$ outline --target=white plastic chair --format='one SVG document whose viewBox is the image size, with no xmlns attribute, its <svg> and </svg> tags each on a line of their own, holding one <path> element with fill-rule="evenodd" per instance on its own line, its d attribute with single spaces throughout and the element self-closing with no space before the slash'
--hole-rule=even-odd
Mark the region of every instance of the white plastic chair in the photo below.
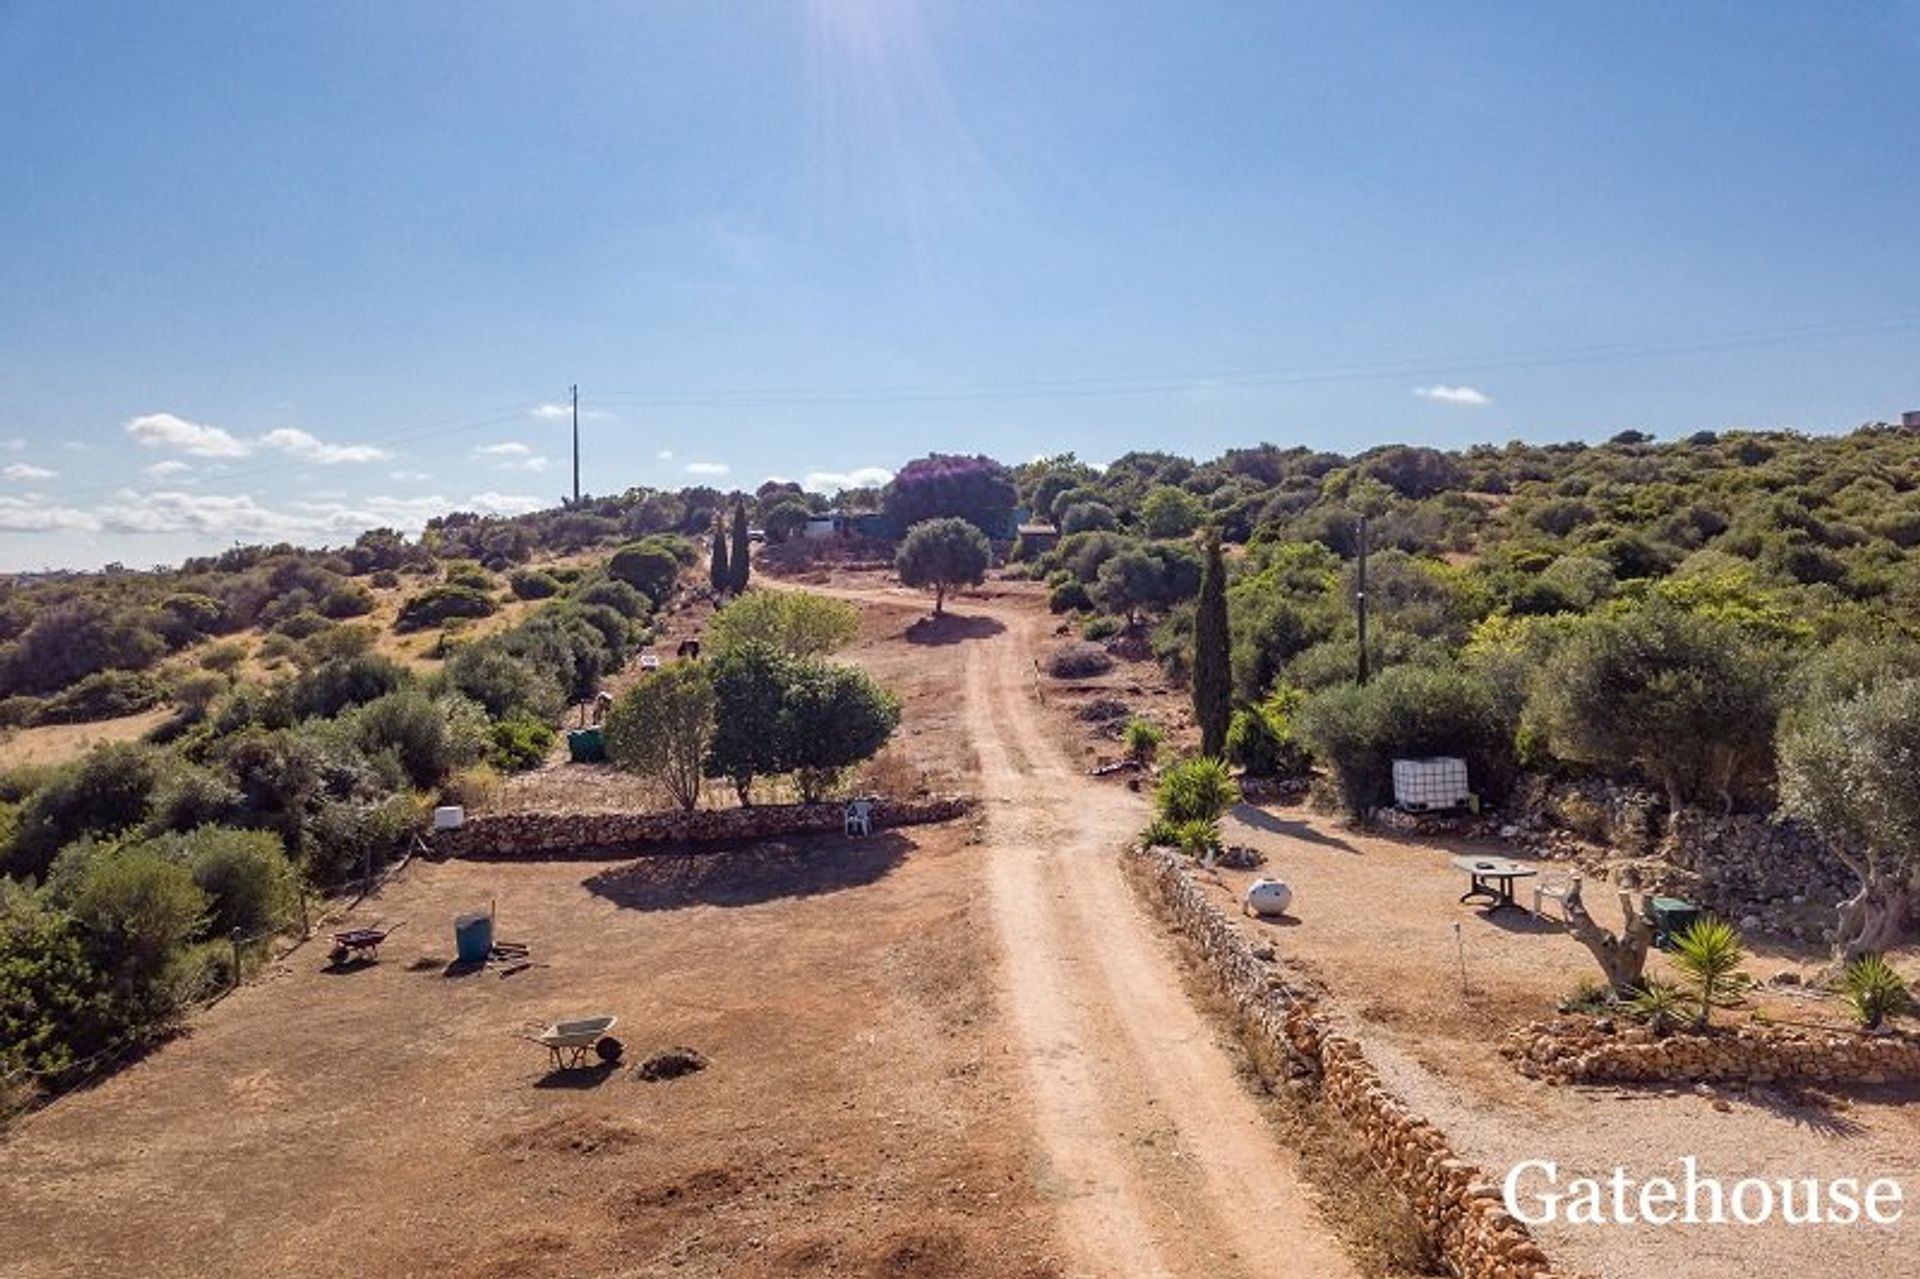
<svg viewBox="0 0 1920 1279">
<path fill-rule="evenodd" d="M 1556 870 L 1549 870 L 1538 879 L 1533 888 L 1533 913 L 1537 916 L 1543 916 L 1543 901 L 1549 899 L 1558 902 L 1562 918 L 1566 918 L 1566 901 L 1582 881 L 1581 873 Z"/>
<path fill-rule="evenodd" d="M 872 830 L 871 819 L 872 801 L 865 799 L 855 799 L 848 804 L 845 813 L 845 833 L 849 836 L 869 836 Z"/>
</svg>

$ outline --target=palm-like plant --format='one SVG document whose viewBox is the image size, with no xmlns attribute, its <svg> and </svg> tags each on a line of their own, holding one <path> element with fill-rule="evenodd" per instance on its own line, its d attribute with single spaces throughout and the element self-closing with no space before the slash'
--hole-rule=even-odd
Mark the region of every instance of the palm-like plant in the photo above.
<svg viewBox="0 0 1920 1279">
<path fill-rule="evenodd" d="M 1656 1035 L 1664 1034 L 1680 1022 L 1683 1008 L 1683 993 L 1670 983 L 1650 981 L 1632 997 L 1628 1007 L 1634 1014 L 1644 1019 Z"/>
<path fill-rule="evenodd" d="M 1844 974 L 1844 992 L 1849 1006 L 1866 1030 L 1878 1029 L 1886 1017 L 1904 1011 L 1911 1006 L 1912 998 L 1904 980 L 1878 953 L 1867 953 L 1846 966 Z"/>
<path fill-rule="evenodd" d="M 1738 931 L 1726 921 L 1703 917 L 1674 938 L 1674 959 L 1681 971 L 1684 984 L 1698 1000 L 1696 1026 L 1704 1029 L 1708 1024 L 1711 1006 L 1739 982 L 1739 969 L 1746 956 Z"/>
</svg>

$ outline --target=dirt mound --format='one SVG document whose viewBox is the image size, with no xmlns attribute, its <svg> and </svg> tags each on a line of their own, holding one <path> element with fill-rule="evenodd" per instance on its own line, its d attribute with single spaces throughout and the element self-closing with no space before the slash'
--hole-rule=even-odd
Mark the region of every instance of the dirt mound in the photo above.
<svg viewBox="0 0 1920 1279">
<path fill-rule="evenodd" d="M 557 1115 L 501 1136 L 497 1140 L 498 1148 L 507 1153 L 574 1153 L 584 1155 L 616 1152 L 640 1141 L 644 1133 L 638 1125 L 602 1116 L 575 1113 Z"/>
<path fill-rule="evenodd" d="M 678 1206 L 705 1206 L 738 1197 L 752 1185 L 752 1178 L 731 1167 L 717 1166 L 702 1169 L 677 1178 L 641 1186 L 616 1194 L 615 1216 L 625 1220 L 633 1211 Z"/>
<path fill-rule="evenodd" d="M 674 1079 L 703 1070 L 708 1064 L 706 1057 L 695 1049 L 682 1047 L 673 1047 L 648 1057 L 634 1072 L 639 1078 L 651 1082 Z"/>
</svg>

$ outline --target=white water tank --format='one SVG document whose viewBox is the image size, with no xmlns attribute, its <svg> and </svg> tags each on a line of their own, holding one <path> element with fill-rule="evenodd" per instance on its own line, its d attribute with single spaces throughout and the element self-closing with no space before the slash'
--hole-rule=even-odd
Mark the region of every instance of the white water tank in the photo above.
<svg viewBox="0 0 1920 1279">
<path fill-rule="evenodd" d="M 438 830 L 452 830 L 461 828 L 464 824 L 464 811 L 461 805 L 436 806 L 433 816 L 433 829 Z"/>
<path fill-rule="evenodd" d="M 1254 881 L 1247 890 L 1244 900 L 1244 909 L 1250 914 L 1263 917 L 1284 915 L 1290 906 L 1293 895 L 1292 889 L 1285 881 L 1268 878 L 1261 878 Z"/>
<path fill-rule="evenodd" d="M 1395 805 L 1408 812 L 1444 811 L 1468 805 L 1470 793 L 1466 761 L 1458 758 L 1442 757 L 1438 758 L 1396 760 L 1391 764 Z"/>
</svg>

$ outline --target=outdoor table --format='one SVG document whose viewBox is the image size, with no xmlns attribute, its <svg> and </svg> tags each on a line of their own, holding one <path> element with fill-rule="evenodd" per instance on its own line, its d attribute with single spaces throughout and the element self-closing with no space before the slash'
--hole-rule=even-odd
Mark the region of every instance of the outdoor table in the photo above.
<svg viewBox="0 0 1920 1279">
<path fill-rule="evenodd" d="M 1513 893 L 1514 880 L 1537 875 L 1537 870 L 1523 864 L 1504 858 L 1461 856 L 1452 859 L 1452 865 L 1470 876 L 1470 888 L 1460 899 L 1462 903 L 1478 898 L 1485 898 L 1491 911 L 1506 907 L 1519 908 Z"/>
</svg>

